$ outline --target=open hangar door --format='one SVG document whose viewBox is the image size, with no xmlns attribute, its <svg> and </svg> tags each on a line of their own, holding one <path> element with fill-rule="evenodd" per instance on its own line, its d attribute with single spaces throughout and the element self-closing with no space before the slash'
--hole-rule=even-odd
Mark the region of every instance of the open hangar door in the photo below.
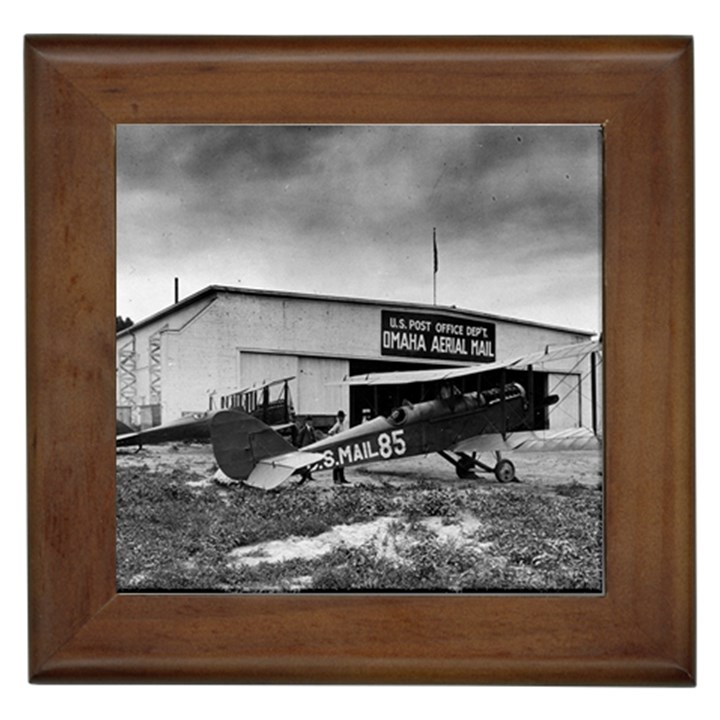
<svg viewBox="0 0 720 720">
<path fill-rule="evenodd" d="M 422 383 L 413 383 L 405 385 L 350 386 L 350 426 L 361 424 L 363 417 L 363 411 L 370 411 L 370 417 L 375 417 L 379 415 L 386 416 L 405 401 L 416 403 L 433 398 L 434 389 L 430 384 Z M 378 373 L 423 370 L 438 367 L 448 367 L 444 365 L 433 365 L 403 362 L 371 361 L 350 361 L 349 376 L 361 375 L 369 373 Z"/>
<path fill-rule="evenodd" d="M 436 399 L 438 392 L 438 383 L 413 383 L 409 384 L 395 385 L 350 386 L 350 426 L 362 423 L 363 411 L 369 411 L 370 417 L 390 415 L 391 411 L 405 402 L 416 403 Z M 548 373 L 544 372 L 519 370 L 498 370 L 458 379 L 455 383 L 458 390 L 463 393 L 471 392 L 499 387 L 503 380 L 503 374 L 506 383 L 519 383 L 533 400 L 533 420 L 526 429 L 541 430 L 549 428 L 549 408 L 541 402 L 548 394 Z M 435 365 L 378 361 L 350 361 L 350 376 L 372 373 L 435 369 L 449 366 L 440 364 Z"/>
</svg>

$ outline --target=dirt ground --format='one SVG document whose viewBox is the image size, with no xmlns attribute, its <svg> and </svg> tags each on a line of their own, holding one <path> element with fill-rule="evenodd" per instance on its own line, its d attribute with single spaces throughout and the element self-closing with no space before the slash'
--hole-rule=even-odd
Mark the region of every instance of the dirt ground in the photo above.
<svg viewBox="0 0 720 720">
<path fill-rule="evenodd" d="M 515 465 L 518 482 L 502 486 L 491 473 L 478 473 L 474 479 L 459 479 L 452 465 L 437 454 L 379 462 L 345 469 L 346 478 L 351 484 L 365 492 L 374 487 L 395 490 L 401 495 L 422 492 L 423 487 L 467 489 L 481 487 L 488 493 L 514 492 L 554 496 L 563 485 L 600 489 L 603 485 L 600 453 L 589 451 L 560 453 L 517 453 L 507 456 Z M 396 560 L 417 542 L 417 523 L 395 517 L 379 516 L 367 521 L 336 525 L 321 533 L 310 536 L 292 534 L 280 539 L 229 547 L 222 562 L 233 568 L 277 565 L 289 561 L 321 558 L 336 549 L 367 547 L 369 542 L 380 557 Z M 169 483 L 183 483 L 197 492 L 212 492 L 215 487 L 219 497 L 227 498 L 231 488 L 224 488 L 216 476 L 217 468 L 210 445 L 198 443 L 179 443 L 147 447 L 137 451 L 118 451 L 117 468 L 132 471 L 133 476 L 141 478 L 143 473 L 158 473 L 167 476 Z M 419 520 L 427 535 L 456 548 L 467 548 L 482 562 L 487 545 L 477 540 L 481 521 L 471 514 L 461 513 L 451 521 L 440 517 L 426 517 Z M 281 492 L 298 493 L 324 491 L 334 494 L 331 471 L 315 472 L 311 481 L 301 485 L 293 478 L 280 488 Z M 282 588 L 303 591 L 313 579 L 309 576 L 292 576 L 284 580 Z M 126 582 L 131 591 L 138 582 L 147 582 L 147 574 L 139 571 Z M 480 458 L 488 465 L 494 464 L 494 457 Z M 280 588 L 269 585 L 262 591 L 272 591 Z M 345 494 L 354 492 L 351 487 L 341 489 Z"/>
<path fill-rule="evenodd" d="M 512 453 L 505 456 L 515 464 L 517 480 L 528 488 L 574 483 L 595 486 L 602 482 L 602 463 L 600 454 L 593 451 Z M 346 480 L 354 484 L 401 487 L 405 484 L 426 481 L 467 484 L 471 483 L 497 485 L 494 475 L 479 471 L 475 480 L 459 480 L 452 465 L 437 454 L 431 454 L 368 464 L 345 469 Z M 181 469 L 200 476 L 188 481 L 192 484 L 215 482 L 214 476 L 217 469 L 210 444 L 180 443 L 146 447 L 137 452 L 130 450 L 117 452 L 117 467 L 146 468 L 153 471 L 171 471 Z M 312 483 L 314 487 L 332 487 L 332 471 L 314 472 Z M 488 465 L 493 465 L 493 458 L 489 456 L 480 459 Z M 287 485 L 296 483 L 292 479 Z"/>
</svg>

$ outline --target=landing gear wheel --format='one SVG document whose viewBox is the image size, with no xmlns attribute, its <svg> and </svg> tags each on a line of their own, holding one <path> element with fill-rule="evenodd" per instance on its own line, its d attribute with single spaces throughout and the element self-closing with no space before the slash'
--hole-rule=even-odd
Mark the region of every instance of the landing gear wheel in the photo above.
<svg viewBox="0 0 720 720">
<path fill-rule="evenodd" d="M 461 479 L 471 479 L 476 477 L 475 473 L 472 471 L 475 466 L 475 462 L 469 457 L 461 456 L 455 464 L 457 476 Z"/>
<path fill-rule="evenodd" d="M 496 465 L 493 471 L 497 480 L 501 483 L 507 483 L 515 480 L 515 466 L 510 460 L 504 459 L 500 459 Z"/>
</svg>

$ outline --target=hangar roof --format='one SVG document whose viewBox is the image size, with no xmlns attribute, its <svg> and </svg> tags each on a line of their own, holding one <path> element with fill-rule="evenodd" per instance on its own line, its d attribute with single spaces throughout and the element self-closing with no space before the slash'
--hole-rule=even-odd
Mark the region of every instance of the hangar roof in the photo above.
<svg viewBox="0 0 720 720">
<path fill-rule="evenodd" d="M 595 332 L 565 327 L 465 309 L 454 306 L 437 305 L 397 301 L 298 293 L 256 289 L 219 285 L 211 285 L 135 323 L 131 326 L 117 333 L 118 338 L 131 333 L 135 330 L 169 315 L 196 302 L 216 295 L 227 294 L 262 296 L 281 298 L 309 300 L 348 304 L 380 306 L 416 310 L 440 311 L 466 317 L 487 319 L 535 327 L 557 330 L 579 335 L 594 337 Z"/>
</svg>

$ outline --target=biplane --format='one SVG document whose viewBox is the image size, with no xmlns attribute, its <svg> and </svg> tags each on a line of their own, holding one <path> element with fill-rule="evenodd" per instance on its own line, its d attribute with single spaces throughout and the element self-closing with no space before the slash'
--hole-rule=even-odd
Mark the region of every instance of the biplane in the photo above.
<svg viewBox="0 0 720 720">
<path fill-rule="evenodd" d="M 404 402 L 386 416 L 380 416 L 300 449 L 296 448 L 261 420 L 239 409 L 219 411 L 210 419 L 210 435 L 216 460 L 224 475 L 251 486 L 270 490 L 303 473 L 434 453 L 438 453 L 454 465 L 459 477 L 467 477 L 476 469 L 492 472 L 500 483 L 516 480 L 514 463 L 501 455 L 505 451 L 579 450 L 599 448 L 601 441 L 597 413 L 597 369 L 602 356 L 601 341 L 588 341 L 545 350 L 504 363 L 494 363 L 452 368 L 391 372 L 348 377 L 340 383 L 348 386 L 383 384 L 434 383 L 439 389 L 436 398 L 417 403 Z M 576 374 L 579 382 L 589 380 L 591 390 L 592 426 L 552 431 L 534 429 L 533 419 L 538 408 L 556 405 L 560 399 L 556 394 L 536 398 L 519 382 L 504 382 L 505 371 L 524 369 L 530 378 L 533 367 L 567 359 L 584 371 Z M 463 393 L 456 388 L 461 379 L 498 370 L 502 379 L 496 387 L 483 389 Z M 479 459 L 480 453 L 494 452 L 496 461 L 491 467 Z"/>
<path fill-rule="evenodd" d="M 292 440 L 297 429 L 293 421 L 294 411 L 289 386 L 293 376 L 279 379 L 246 388 L 220 398 L 219 409 L 212 408 L 205 412 L 192 413 L 165 424 L 140 430 L 136 430 L 117 419 L 116 447 L 139 447 L 167 442 L 196 441 L 210 441 L 212 417 L 219 411 L 232 410 L 245 413 L 258 419 L 283 436 L 289 435 Z"/>
</svg>

